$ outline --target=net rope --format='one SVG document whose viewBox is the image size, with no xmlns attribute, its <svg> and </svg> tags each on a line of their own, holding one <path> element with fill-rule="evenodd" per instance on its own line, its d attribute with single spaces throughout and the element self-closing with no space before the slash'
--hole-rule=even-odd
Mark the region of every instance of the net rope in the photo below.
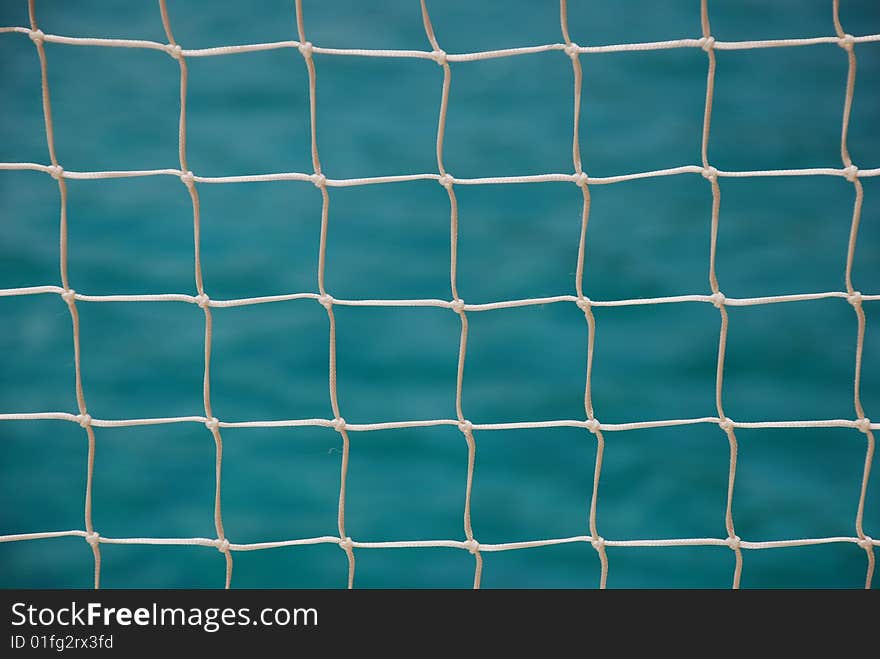
<svg viewBox="0 0 880 659">
<path fill-rule="evenodd" d="M 466 550 L 475 557 L 473 587 L 480 587 L 484 553 L 575 543 L 590 543 L 600 560 L 599 587 L 606 587 L 609 568 L 606 547 L 727 546 L 735 555 L 732 588 L 741 586 L 743 551 L 852 542 L 866 551 L 865 587 L 870 589 L 875 568 L 874 549 L 880 542 L 864 533 L 864 510 L 875 446 L 874 432 L 880 425 L 867 418 L 859 395 L 866 320 L 862 302 L 880 300 L 880 294 L 862 294 L 853 286 L 852 271 L 864 193 L 861 178 L 880 175 L 880 168 L 858 169 L 849 155 L 847 138 L 856 78 L 856 44 L 880 42 L 880 34 L 857 36 L 846 33 L 840 21 L 839 0 L 832 0 L 834 36 L 750 41 L 718 41 L 712 36 L 707 0 L 701 0 L 701 37 L 667 41 L 589 46 L 579 46 L 569 35 L 566 0 L 560 0 L 561 43 L 458 54 L 445 53 L 435 35 L 425 0 L 420 0 L 424 29 L 432 51 L 343 49 L 316 46 L 307 40 L 301 0 L 295 0 L 297 40 L 187 50 L 175 41 L 165 0 L 158 1 L 167 43 L 141 40 L 70 37 L 43 33 L 38 26 L 34 0 L 29 0 L 29 27 L 0 27 L 0 33 L 21 33 L 33 40 L 40 63 L 42 100 L 49 164 L 23 162 L 0 163 L 0 170 L 29 170 L 47 173 L 57 181 L 60 201 L 60 285 L 0 289 L 0 296 L 59 295 L 71 314 L 77 412 L 0 413 L 0 421 L 61 420 L 80 424 L 87 435 L 88 450 L 83 529 L 1 535 L 0 543 L 72 536 L 84 537 L 94 555 L 94 587 L 100 587 L 102 544 L 191 545 L 217 548 L 225 557 L 225 587 L 231 587 L 234 552 L 327 543 L 339 545 L 348 561 L 347 587 L 354 587 L 356 549 L 448 547 Z M 720 170 L 711 165 L 708 155 L 717 51 L 807 46 L 837 43 L 848 59 L 840 141 L 841 167 L 739 171 Z M 177 60 L 180 70 L 179 169 L 70 172 L 61 166 L 55 148 L 45 43 L 160 50 Z M 853 183 L 854 199 L 845 270 L 846 290 L 748 298 L 727 298 L 720 288 L 715 267 L 720 205 L 720 178 L 835 175 Z M 776 421 L 739 421 L 727 417 L 721 400 L 728 329 L 728 307 L 786 303 L 833 298 L 845 299 L 855 311 L 857 326 L 853 392 L 854 418 Z M 457 178 L 446 170 L 442 156 L 452 71 L 449 64 L 561 50 L 572 61 L 574 101 L 572 149 L 573 172 L 520 176 Z M 661 50 L 698 47 L 707 54 L 707 77 L 700 164 L 596 178 L 583 171 L 579 135 L 582 77 L 581 54 Z M 298 49 L 308 70 L 312 172 L 289 172 L 217 177 L 198 176 L 187 167 L 187 58 L 228 55 L 275 49 Z M 590 187 L 639 179 L 698 173 L 710 184 L 712 199 L 708 294 L 594 301 L 584 295 L 583 278 L 587 229 L 590 212 Z M 191 199 L 193 217 L 195 294 L 91 295 L 75 292 L 68 279 L 67 216 L 67 179 L 100 179 L 145 176 L 179 176 Z M 438 63 L 443 73 L 436 144 L 437 172 L 343 179 L 327 178 L 322 172 L 317 140 L 315 55 L 428 59 Z M 717 416 L 602 424 L 593 410 L 591 383 L 596 330 L 593 307 L 694 303 L 710 303 L 719 310 L 720 322 L 715 389 Z M 324 286 L 330 188 L 402 182 L 435 179 L 448 193 L 450 212 L 450 299 L 337 299 Z M 122 419 L 93 418 L 88 411 L 82 382 L 78 302 L 170 302 L 196 304 L 204 311 L 204 415 L 158 418 Z M 523 184 L 555 181 L 576 183 L 583 197 L 574 294 L 467 304 L 457 291 L 458 211 L 455 189 L 458 185 Z M 725 537 L 617 540 L 603 538 L 599 531 L 597 510 L 606 432 L 714 423 L 725 433 L 730 447 L 727 495 L 724 515 Z M 853 535 L 749 542 L 735 532 L 733 502 L 737 463 L 737 428 L 853 428 L 865 434 L 866 451 Z M 450 309 L 459 316 L 461 326 L 455 394 L 456 418 L 349 424 L 341 414 L 336 385 L 336 335 L 335 306 L 402 307 L 436 307 Z M 585 313 L 587 341 L 584 418 L 507 423 L 474 423 L 466 417 L 461 403 L 468 336 L 468 314 L 507 308 L 572 302 Z M 228 421 L 213 416 L 210 393 L 212 309 L 297 300 L 314 299 L 326 309 L 329 328 L 329 395 L 334 418 Z M 208 296 L 201 272 L 199 185 L 283 180 L 309 182 L 319 189 L 322 199 L 317 291 L 218 301 Z M 117 538 L 101 536 L 92 523 L 92 498 L 96 428 L 196 423 L 205 425 L 215 442 L 214 538 Z M 350 445 L 349 433 L 446 425 L 460 429 L 468 450 L 463 519 L 464 539 L 374 542 L 351 539 L 345 529 L 346 484 Z M 338 535 L 238 544 L 225 537 L 221 504 L 223 428 L 300 427 L 330 427 L 342 436 L 342 452 L 338 508 Z M 476 447 L 474 431 L 579 427 L 596 437 L 596 459 L 586 535 L 490 544 L 479 543 L 470 519 Z"/>
</svg>

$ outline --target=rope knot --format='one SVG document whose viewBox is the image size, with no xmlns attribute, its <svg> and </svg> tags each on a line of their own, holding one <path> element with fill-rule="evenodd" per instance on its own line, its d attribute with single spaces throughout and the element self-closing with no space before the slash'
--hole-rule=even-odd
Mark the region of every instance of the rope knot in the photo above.
<svg viewBox="0 0 880 659">
<path fill-rule="evenodd" d="M 218 551 L 225 554 L 229 551 L 230 543 L 226 538 L 219 538 L 213 542 Z"/>
<path fill-rule="evenodd" d="M 464 547 L 469 553 L 474 554 L 478 552 L 480 548 L 480 544 L 477 540 L 473 538 L 469 538 L 468 540 L 464 542 Z"/>
<path fill-rule="evenodd" d="M 353 547 L 353 540 L 349 537 L 340 540 L 339 543 L 340 548 L 344 550 L 347 554 L 351 551 Z"/>
<path fill-rule="evenodd" d="M 710 181 L 717 181 L 718 171 L 714 166 L 708 166 L 703 168 L 702 173 L 701 171 L 703 177 Z"/>
<path fill-rule="evenodd" d="M 310 179 L 315 186 L 320 189 L 325 187 L 327 182 L 326 176 L 321 173 L 315 173 L 311 175 Z"/>
<path fill-rule="evenodd" d="M 85 429 L 90 426 L 92 421 L 92 417 L 87 413 L 82 413 L 76 417 L 77 422 L 81 427 Z"/>
<path fill-rule="evenodd" d="M 861 305 L 862 301 L 862 293 L 858 291 L 854 291 L 848 294 L 846 299 L 852 306 L 857 308 Z"/>
<path fill-rule="evenodd" d="M 704 37 L 700 39 L 700 46 L 705 52 L 709 52 L 714 48 L 716 41 L 713 36 L 707 36 L 709 37 Z"/>
<path fill-rule="evenodd" d="M 205 424 L 206 427 L 213 432 L 215 430 L 219 429 L 219 421 L 215 416 L 210 418 L 206 419 Z"/>
<path fill-rule="evenodd" d="M 345 419 L 341 417 L 336 417 L 331 422 L 331 427 L 336 431 L 341 433 L 346 427 Z"/>
<path fill-rule="evenodd" d="M 207 294 L 203 293 L 198 294 L 200 295 L 195 296 L 194 300 L 198 306 L 204 309 L 209 306 L 210 300 Z"/>
<path fill-rule="evenodd" d="M 30 39 L 37 45 L 39 45 L 43 43 L 45 35 L 41 30 L 37 29 L 38 30 L 30 30 L 29 35 Z"/>
<path fill-rule="evenodd" d="M 333 297 L 325 293 L 320 295 L 317 299 L 318 302 L 329 311 L 333 304 Z"/>
<path fill-rule="evenodd" d="M 843 174 L 847 181 L 851 182 L 855 182 L 858 177 L 859 168 L 852 164 L 851 164 L 843 169 Z"/>
<path fill-rule="evenodd" d="M 93 531 L 86 534 L 85 539 L 90 545 L 94 546 L 99 544 L 100 535 L 96 532 Z"/>
<path fill-rule="evenodd" d="M 586 428 L 593 434 L 597 434 L 600 429 L 601 424 L 597 419 L 593 418 L 586 421 Z"/>
<path fill-rule="evenodd" d="M 719 292 L 714 293 L 709 297 L 712 303 L 716 308 L 720 309 L 724 306 L 726 299 L 723 293 Z"/>
<path fill-rule="evenodd" d="M 177 60 L 182 60 L 183 56 L 181 46 L 177 44 L 167 44 L 165 47 L 165 51 L 173 58 Z"/>
<path fill-rule="evenodd" d="M 577 173 L 572 176 L 572 180 L 578 187 L 585 188 L 588 184 L 588 175 L 582 171 Z"/>
<path fill-rule="evenodd" d="M 587 297 L 581 296 L 576 300 L 576 304 L 579 309 L 586 313 L 591 309 L 591 300 Z"/>
<path fill-rule="evenodd" d="M 589 540 L 594 549 L 598 551 L 604 550 L 605 546 L 605 540 L 602 536 L 598 536 Z"/>
<path fill-rule="evenodd" d="M 734 426 L 733 420 L 727 417 L 725 417 L 719 421 L 719 427 L 726 432 L 733 430 Z"/>
<path fill-rule="evenodd" d="M 727 538 L 725 542 L 729 548 L 735 551 L 740 549 L 741 545 L 741 539 L 738 535 L 734 535 Z"/>
<path fill-rule="evenodd" d="M 193 189 L 195 181 L 194 176 L 192 171 L 188 171 L 181 174 L 180 177 L 181 180 L 188 189 Z"/>
<path fill-rule="evenodd" d="M 463 313 L 465 308 L 465 303 L 461 298 L 453 300 L 450 304 L 450 308 L 458 314 Z"/>
<path fill-rule="evenodd" d="M 868 417 L 863 417 L 855 420 L 855 427 L 863 433 L 867 434 L 871 429 L 871 421 Z"/>
<path fill-rule="evenodd" d="M 75 303 L 75 299 L 76 293 L 74 289 L 67 289 L 61 293 L 61 297 L 64 302 L 69 305 L 73 305 Z"/>
<path fill-rule="evenodd" d="M 846 34 L 838 39 L 838 45 L 842 48 L 848 52 L 852 52 L 855 42 L 855 38 L 850 34 Z"/>
<path fill-rule="evenodd" d="M 873 549 L 873 539 L 869 536 L 865 535 L 858 540 L 858 545 L 864 549 L 869 550 Z"/>
<path fill-rule="evenodd" d="M 53 179 L 59 180 L 64 177 L 64 172 L 63 168 L 59 165 L 51 165 L 47 171 Z"/>
<path fill-rule="evenodd" d="M 303 56 L 307 60 L 311 58 L 313 54 L 313 46 L 311 42 L 306 41 L 302 43 L 298 46 L 299 51 Z"/>
<path fill-rule="evenodd" d="M 439 184 L 447 189 L 451 189 L 453 185 L 453 177 L 447 173 L 445 173 L 439 177 L 438 182 Z"/>
<path fill-rule="evenodd" d="M 577 58 L 579 54 L 579 45 L 574 42 L 570 42 L 564 47 L 564 52 L 573 60 Z"/>
<path fill-rule="evenodd" d="M 467 434 L 472 432 L 473 428 L 473 424 L 468 420 L 461 420 L 457 423 L 459 430 L 463 433 Z"/>
<path fill-rule="evenodd" d="M 447 63 L 447 53 L 441 49 L 433 50 L 431 54 L 433 60 L 440 66 L 445 66 Z"/>
</svg>

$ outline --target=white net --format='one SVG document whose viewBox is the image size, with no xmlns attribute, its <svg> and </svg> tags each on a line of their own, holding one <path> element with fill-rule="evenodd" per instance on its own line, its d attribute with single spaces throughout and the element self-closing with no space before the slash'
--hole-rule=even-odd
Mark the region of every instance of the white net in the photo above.
<svg viewBox="0 0 880 659">
<path fill-rule="evenodd" d="M 866 552 L 865 586 L 870 588 L 875 566 L 874 547 L 880 543 L 867 535 L 862 523 L 878 425 L 867 418 L 859 396 L 865 328 L 864 300 L 880 300 L 880 295 L 863 295 L 856 289 L 851 277 L 863 199 L 862 177 L 880 176 L 880 169 L 860 169 L 852 162 L 846 143 L 856 77 L 856 44 L 880 41 L 880 34 L 852 36 L 841 25 L 838 0 L 833 1 L 833 36 L 755 41 L 720 41 L 713 38 L 706 0 L 701 1 L 702 34 L 698 37 L 669 41 L 580 47 L 569 35 L 566 0 L 560 0 L 561 42 L 530 47 L 447 55 L 434 34 L 425 0 L 421 5 L 425 34 L 431 50 L 369 50 L 320 47 L 309 42 L 300 0 L 296 0 L 297 40 L 187 50 L 175 41 L 165 0 L 158 1 L 168 43 L 136 40 L 83 38 L 46 34 L 39 29 L 33 0 L 29 2 L 30 27 L 0 27 L 0 31 L 26 34 L 34 43 L 40 60 L 43 108 L 50 164 L 0 163 L 0 169 L 43 171 L 57 180 L 60 198 L 60 284 L 0 290 L 1 296 L 58 295 L 66 302 L 72 320 L 77 412 L 0 413 L 0 420 L 54 419 L 78 423 L 89 437 L 84 528 L 0 536 L 2 543 L 79 535 L 89 543 L 94 555 L 94 586 L 100 586 L 102 544 L 196 545 L 217 548 L 226 558 L 225 585 L 232 584 L 234 553 L 297 545 L 337 544 L 348 559 L 348 587 L 354 586 L 356 549 L 443 547 L 463 549 L 474 555 L 474 587 L 480 587 L 483 554 L 568 543 L 590 543 L 601 561 L 599 586 L 606 587 L 609 568 L 606 547 L 727 546 L 735 554 L 732 587 L 740 587 L 744 551 L 834 543 L 855 543 Z M 727 172 L 713 167 L 708 157 L 717 50 L 799 47 L 819 44 L 838 44 L 849 61 L 842 102 L 841 167 Z M 107 171 L 65 171 L 55 153 L 45 42 L 81 46 L 161 50 L 179 62 L 180 75 L 179 169 Z M 733 298 L 724 296 L 715 269 L 721 179 L 728 177 L 777 177 L 782 176 L 840 176 L 853 184 L 854 202 L 846 262 L 846 290 L 769 297 Z M 754 422 L 727 418 L 722 398 L 729 306 L 780 304 L 840 297 L 850 303 L 857 318 L 853 395 L 854 418 Z M 593 53 L 701 48 L 708 57 L 701 164 L 608 177 L 593 177 L 583 171 L 578 135 L 582 79 L 581 56 Z M 457 178 L 444 167 L 443 148 L 451 78 L 450 64 L 526 55 L 559 50 L 570 58 L 573 76 L 574 120 L 572 146 L 573 172 L 509 177 Z M 199 176 L 187 167 L 187 59 L 274 49 L 298 49 L 308 70 L 313 172 L 214 177 Z M 583 276 L 591 187 L 643 178 L 700 175 L 708 182 L 712 197 L 708 292 L 698 294 L 656 298 L 592 300 L 584 295 Z M 196 294 L 98 295 L 76 292 L 69 281 L 67 258 L 67 180 L 173 175 L 185 184 L 192 202 Z M 323 174 L 316 139 L 317 129 L 315 55 L 431 59 L 443 70 L 436 146 L 437 172 L 337 180 Z M 591 379 L 596 332 L 592 308 L 703 302 L 718 308 L 720 325 L 715 386 L 716 416 L 612 424 L 600 422 L 592 405 Z M 330 188 L 425 180 L 436 180 L 448 193 L 450 209 L 450 299 L 337 299 L 325 288 L 324 277 Z M 549 181 L 571 182 L 581 189 L 583 202 L 574 294 L 468 305 L 457 291 L 458 221 L 456 186 L 466 185 L 539 183 Z M 204 312 L 204 415 L 167 418 L 113 419 L 90 416 L 81 375 L 78 304 L 109 302 L 146 303 L 168 301 L 198 305 Z M 729 440 L 729 471 L 724 524 L 726 537 L 617 540 L 602 537 L 597 512 L 606 432 L 693 424 L 717 424 Z M 443 307 L 458 315 L 461 325 L 455 401 L 457 418 L 358 424 L 346 422 L 339 404 L 336 383 L 336 324 L 334 306 Z M 733 496 L 737 472 L 737 428 L 802 428 L 835 427 L 856 429 L 864 433 L 867 448 L 852 536 L 749 541 L 738 537 L 734 521 Z M 329 323 L 329 395 L 334 418 L 231 422 L 216 418 L 211 409 L 210 380 L 213 308 L 260 304 L 310 298 L 325 307 Z M 512 423 L 476 423 L 469 420 L 461 401 L 468 341 L 468 315 L 506 308 L 559 303 L 576 305 L 585 313 L 587 352 L 583 418 Z M 162 538 L 104 537 L 91 521 L 95 447 L 94 428 L 176 423 L 204 423 L 216 444 L 214 511 L 216 538 Z M 200 264 L 199 185 L 285 180 L 314 184 L 322 196 L 321 234 L 316 291 L 228 300 L 210 299 Z M 221 483 L 224 427 L 330 426 L 342 436 L 342 456 L 338 506 L 338 535 L 239 544 L 225 535 L 221 505 Z M 439 425 L 458 426 L 468 446 L 462 538 L 419 541 L 363 542 L 346 534 L 346 482 L 351 432 Z M 475 432 L 552 427 L 581 427 L 596 436 L 595 468 L 586 535 L 482 545 L 471 523 L 471 492 L 474 480 Z"/>
</svg>

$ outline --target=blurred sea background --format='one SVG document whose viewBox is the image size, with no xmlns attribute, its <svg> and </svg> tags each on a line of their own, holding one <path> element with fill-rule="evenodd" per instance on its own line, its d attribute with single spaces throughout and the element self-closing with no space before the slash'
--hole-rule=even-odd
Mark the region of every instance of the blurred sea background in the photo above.
<svg viewBox="0 0 880 659">
<path fill-rule="evenodd" d="M 709 159 L 720 170 L 839 167 L 847 53 L 834 44 L 718 52 Z M 162 51 L 45 44 L 58 162 L 72 171 L 177 168 L 178 63 Z M 717 273 L 728 298 L 845 290 L 844 274 L 855 187 L 840 176 L 722 179 Z M 852 419 L 857 316 L 844 298 L 731 308 L 723 397 L 726 415 L 738 421 Z M 583 55 L 581 146 L 585 171 L 600 177 L 699 163 L 708 56 L 697 47 L 671 50 Z M 188 154 L 191 171 L 206 177 L 311 170 L 307 70 L 296 48 L 188 59 Z M 571 173 L 572 66 L 559 51 L 453 64 L 444 164 L 457 177 Z M 584 279 L 585 294 L 597 300 L 708 293 L 711 186 L 697 173 L 593 187 Z M 70 286 L 86 294 L 195 293 L 191 204 L 185 187 L 173 175 L 103 180 L 68 180 Z M 316 55 L 319 151 L 325 175 L 335 178 L 433 172 L 442 69 L 431 61 Z M 719 313 L 708 303 L 597 308 L 593 392 L 596 415 L 604 423 L 713 416 Z M 607 432 L 596 522 L 605 539 L 724 538 L 729 442 L 717 425 Z M 90 415 L 102 419 L 202 415 L 203 313 L 197 306 L 176 302 L 79 303 L 83 383 Z M 435 181 L 331 189 L 325 285 L 335 298 L 449 298 L 449 198 Z M 582 195 L 571 183 L 456 186 L 460 211 L 458 291 L 468 304 L 573 293 Z M 737 535 L 755 541 L 854 535 L 867 437 L 853 428 L 741 430 L 733 513 Z M 473 423 L 583 419 L 587 326 L 575 304 L 555 304 L 471 313 L 462 409 Z M 454 417 L 459 320 L 449 309 L 337 307 L 339 406 L 349 424 Z M 320 304 L 303 300 L 214 310 L 211 403 L 221 421 L 332 418 L 328 393 L 328 322 Z M 213 537 L 214 441 L 202 424 L 179 424 L 97 429 L 92 519 L 105 537 Z M 477 431 L 472 524 L 480 543 L 497 543 L 587 535 L 597 441 L 583 428 Z M 289 182 L 201 185 L 203 274 L 211 299 L 316 291 L 321 195 L 311 183 Z M 345 531 L 357 541 L 462 539 L 467 446 L 456 426 L 352 432 Z M 224 428 L 223 519 L 230 542 L 247 543 L 335 535 L 342 440 L 331 428 Z M 2 421 L 0 425 L 0 535 L 83 528 L 87 434 L 66 421 Z M 0 413 L 76 411 L 71 326 L 67 307 L 58 295 L 0 296 Z M 0 288 L 58 284 L 58 184 L 43 172 L 0 170 Z M 429 1 L 436 37 L 449 54 L 562 42 L 556 1 Z M 429 49 L 416 2 L 304 1 L 307 39 L 327 47 Z M 185 49 L 297 39 L 293 0 L 168 2 L 175 37 Z M 701 36 L 699 1 L 571 1 L 568 10 L 572 40 L 589 46 Z M 36 49 L 26 34 L 0 33 L 0 161 L 48 163 Z M 735 555 L 727 547 L 609 548 L 608 587 L 730 587 Z M 102 545 L 104 587 L 223 587 L 224 558 L 211 547 Z M 743 587 L 861 587 L 867 556 L 855 543 L 744 551 Z M 712 35 L 726 41 L 834 35 L 831 0 L 711 0 Z M 483 587 L 597 587 L 598 554 L 587 542 L 484 554 Z M 355 587 L 470 587 L 474 558 L 460 549 L 356 549 Z M 44 33 L 165 41 L 157 2 L 37 0 L 36 16 Z M 345 587 L 348 562 L 337 545 L 319 545 L 234 553 L 233 587 Z M 91 587 L 93 554 L 81 537 L 0 543 L 0 587 Z M 862 169 L 880 167 L 880 42 L 856 44 L 858 74 L 848 141 L 853 160 Z M 866 178 L 853 285 L 865 294 L 880 292 L 880 177 Z M 868 417 L 880 418 L 880 302 L 868 301 L 861 397 Z M 841 20 L 852 35 L 880 34 L 880 8 L 871 0 L 842 0 Z M 876 463 L 865 510 L 865 533 L 880 538 L 880 476 Z M 0 5 L 0 26 L 28 26 L 26 1 Z"/>
</svg>

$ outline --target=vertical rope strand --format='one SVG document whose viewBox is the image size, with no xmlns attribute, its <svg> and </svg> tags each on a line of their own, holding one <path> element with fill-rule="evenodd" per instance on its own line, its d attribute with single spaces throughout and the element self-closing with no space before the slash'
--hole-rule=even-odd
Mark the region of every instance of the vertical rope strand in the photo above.
<svg viewBox="0 0 880 659">
<path fill-rule="evenodd" d="M 704 177 L 710 182 L 712 195 L 709 266 L 709 282 L 714 304 L 720 313 L 720 327 L 716 368 L 715 399 L 720 428 L 725 432 L 729 445 L 729 461 L 727 495 L 724 520 L 727 534 L 727 544 L 734 551 L 735 562 L 732 589 L 740 589 L 743 561 L 740 538 L 736 535 L 733 516 L 733 504 L 738 454 L 738 444 L 733 425 L 724 412 L 722 399 L 724 370 L 729 319 L 724 296 L 719 287 L 716 270 L 717 246 L 720 205 L 720 188 L 716 169 L 710 165 L 708 154 L 716 67 L 715 40 L 711 33 L 707 0 L 701 0 L 701 22 L 703 49 L 707 54 L 708 66 L 701 147 L 701 157 Z"/>
<path fill-rule="evenodd" d="M 300 42 L 299 50 L 305 60 L 309 79 L 309 98 L 312 166 L 314 170 L 312 181 L 320 190 L 322 197 L 321 224 L 317 280 L 320 295 L 318 301 L 327 311 L 329 327 L 329 365 L 328 382 L 330 402 L 334 416 L 333 426 L 340 434 L 343 442 L 340 476 L 337 523 L 340 540 L 339 544 L 346 554 L 348 562 L 347 588 L 352 589 L 354 585 L 355 563 L 352 541 L 345 532 L 345 516 L 346 488 L 350 449 L 350 442 L 344 419 L 341 414 L 338 400 L 337 383 L 336 323 L 333 308 L 333 299 L 325 289 L 325 272 L 329 207 L 330 200 L 325 178 L 322 174 L 317 142 L 316 77 L 312 44 L 306 40 L 301 0 L 296 0 L 296 16 L 297 30 Z"/>
<path fill-rule="evenodd" d="M 833 0 L 833 19 L 836 35 L 841 40 L 839 44 L 847 53 L 848 67 L 842 118 L 840 154 L 847 178 L 854 186 L 855 194 L 845 271 L 845 281 L 848 300 L 853 307 L 857 318 L 857 339 L 854 369 L 854 408 L 862 430 L 866 436 L 867 446 L 855 523 L 858 538 L 867 555 L 866 590 L 871 588 L 875 566 L 873 543 L 864 531 L 863 520 L 867 493 L 875 448 L 875 439 L 864 411 L 860 396 L 860 387 L 866 320 L 862 304 L 862 295 L 853 286 L 852 273 L 864 194 L 862 183 L 858 177 L 858 168 L 854 165 L 849 152 L 847 140 L 855 87 L 857 63 L 852 36 L 845 33 L 839 17 L 839 0 Z"/>
<path fill-rule="evenodd" d="M 187 124 L 186 120 L 188 73 L 186 61 L 181 48 L 174 39 L 167 8 L 166 0 L 159 0 L 159 7 L 163 26 L 168 42 L 168 53 L 178 62 L 180 71 L 180 102 L 178 147 L 180 166 L 182 172 L 181 179 L 185 185 L 190 196 L 193 213 L 194 260 L 194 278 L 197 291 L 197 300 L 204 313 L 205 319 L 204 347 L 203 399 L 207 427 L 211 433 L 215 444 L 215 468 L 214 523 L 217 536 L 216 545 L 219 551 L 224 554 L 226 564 L 225 577 L 225 589 L 231 588 L 233 561 L 225 533 L 222 516 L 222 470 L 223 444 L 218 420 L 213 416 L 210 393 L 210 375 L 213 321 L 208 297 L 205 291 L 201 263 L 200 201 L 193 174 L 187 167 L 186 146 Z"/>
<path fill-rule="evenodd" d="M 573 73 L 573 120 L 572 157 L 575 174 L 575 182 L 581 189 L 583 198 L 575 280 L 578 307 L 583 310 L 588 328 L 586 374 L 584 396 L 584 407 L 590 432 L 596 436 L 597 447 L 589 512 L 589 524 L 591 543 L 597 552 L 600 562 L 600 589 L 605 589 L 607 585 L 608 565 L 607 553 L 604 539 L 598 534 L 597 519 L 598 493 L 603 461 L 605 440 L 594 413 L 592 401 L 592 377 L 595 336 L 595 321 L 590 300 L 583 294 L 583 278 L 585 258 L 585 248 L 591 199 L 587 178 L 583 171 L 579 137 L 582 87 L 582 69 L 579 57 L 578 45 L 571 40 L 567 20 L 567 0 L 560 0 L 560 26 L 565 45 L 565 53 L 571 58 Z"/>
<path fill-rule="evenodd" d="M 63 170 L 58 161 L 55 146 L 50 94 L 48 81 L 47 64 L 43 35 L 38 26 L 35 9 L 35 0 L 28 0 L 28 12 L 31 31 L 30 36 L 37 50 L 40 64 L 42 104 L 47 147 L 51 163 L 51 175 L 57 180 L 60 201 L 59 256 L 60 277 L 63 290 L 61 296 L 68 308 L 72 324 L 72 337 L 74 356 L 75 394 L 78 410 L 78 421 L 87 433 L 87 473 L 84 506 L 84 522 L 86 530 L 86 539 L 92 549 L 94 561 L 94 571 L 93 584 L 95 589 L 100 588 L 101 566 L 99 535 L 94 529 L 92 515 L 92 501 L 96 442 L 83 390 L 79 322 L 75 291 L 69 286 L 68 267 L 67 188 Z"/>
<path fill-rule="evenodd" d="M 433 59 L 443 68 L 443 80 L 439 112 L 436 145 L 437 164 L 440 175 L 440 184 L 447 190 L 450 206 L 450 286 L 453 302 L 453 308 L 460 317 L 461 328 L 457 369 L 455 402 L 458 425 L 465 439 L 468 452 L 464 515 L 464 529 L 467 545 L 475 560 L 475 567 L 473 589 L 480 589 L 483 562 L 478 543 L 474 536 L 471 518 L 471 503 L 474 474 L 476 446 L 471 423 L 464 417 L 462 405 L 463 382 L 468 336 L 468 320 L 457 287 L 458 225 L 458 207 L 451 176 L 446 171 L 443 160 L 443 150 L 451 77 L 451 69 L 444 52 L 437 41 L 425 0 L 420 0 L 423 23 L 426 36 L 433 50 Z"/>
</svg>

